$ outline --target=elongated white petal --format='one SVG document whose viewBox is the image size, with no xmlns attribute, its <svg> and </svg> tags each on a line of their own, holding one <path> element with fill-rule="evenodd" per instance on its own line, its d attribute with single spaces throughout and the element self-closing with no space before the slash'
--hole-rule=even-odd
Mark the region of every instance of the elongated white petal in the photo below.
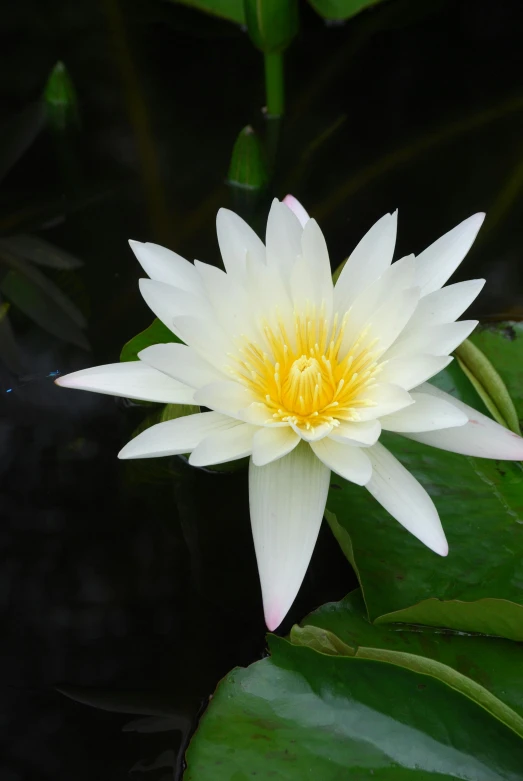
<svg viewBox="0 0 523 781">
<path fill-rule="evenodd" d="M 297 258 L 301 253 L 301 241 L 302 227 L 297 217 L 287 206 L 274 199 L 269 213 L 266 234 L 266 248 L 267 264 L 278 267 L 288 273 Z"/>
<path fill-rule="evenodd" d="M 195 389 L 207 384 L 225 380 L 225 375 L 219 371 L 187 345 L 175 343 L 153 345 L 142 350 L 138 355 L 139 359 L 148 365 Z"/>
<path fill-rule="evenodd" d="M 367 421 L 354 423 L 348 422 L 343 422 L 338 426 L 333 429 L 329 436 L 332 440 L 347 444 L 372 445 L 378 440 L 381 433 L 381 423 L 377 420 L 371 420 Z"/>
<path fill-rule="evenodd" d="M 262 402 L 254 402 L 250 404 L 239 413 L 239 418 L 245 422 L 260 426 L 264 426 L 273 425 L 273 411 Z M 280 423 L 276 425 L 279 425 L 287 427 L 288 423 Z"/>
<path fill-rule="evenodd" d="M 387 302 L 396 301 L 397 297 L 413 286 L 415 270 L 415 262 L 414 255 L 410 255 L 399 260 L 386 269 L 382 275 L 359 293 L 351 305 L 345 331 L 346 343 L 356 339 L 369 321 L 373 322 L 375 313 L 381 309 Z"/>
<path fill-rule="evenodd" d="M 201 293 L 201 285 L 194 267 L 191 263 L 176 253 L 159 245 L 151 243 L 143 243 L 129 239 L 130 247 L 146 273 L 152 280 L 156 280 L 197 295 Z"/>
<path fill-rule="evenodd" d="M 228 361 L 227 356 L 233 348 L 231 341 L 217 322 L 212 320 L 210 321 L 189 315 L 183 315 L 173 318 L 172 330 L 179 338 L 220 371 Z"/>
<path fill-rule="evenodd" d="M 384 415 L 390 414 L 410 405 L 414 402 L 409 393 L 398 386 L 385 383 L 379 383 L 364 392 L 365 398 L 373 405 L 357 409 L 359 420 L 364 421 L 373 420 L 379 418 Z"/>
<path fill-rule="evenodd" d="M 262 591 L 266 625 L 272 631 L 278 627 L 294 601 L 306 572 L 320 528 L 329 487 L 330 471 L 314 454 L 308 445 L 301 443 L 286 456 L 261 467 L 256 466 L 251 458 L 249 470 L 249 492 L 251 523 Z"/>
<path fill-rule="evenodd" d="M 420 328 L 416 331 L 408 331 L 400 336 L 383 357 L 388 360 L 401 357 L 407 357 L 414 353 L 426 353 L 438 356 L 446 356 L 464 341 L 476 327 L 478 321 L 463 321 L 429 326 L 425 328 Z"/>
<path fill-rule="evenodd" d="M 189 459 L 190 464 L 197 466 L 205 466 L 230 462 L 250 455 L 252 451 L 253 439 L 258 427 L 236 421 L 236 424 L 225 430 L 213 433 L 205 437 L 194 449 Z"/>
<path fill-rule="evenodd" d="M 303 228 L 305 226 L 309 219 L 309 215 L 301 203 L 292 195 L 288 194 L 282 201 L 295 215 L 298 219 Z"/>
<path fill-rule="evenodd" d="M 419 288 L 412 288 L 401 292 L 396 297 L 394 303 L 390 300 L 383 304 L 378 311 L 374 313 L 372 321 L 370 325 L 369 336 L 380 339 L 375 347 L 384 353 L 388 348 L 399 336 L 409 321 L 417 306 L 419 299 Z"/>
<path fill-rule="evenodd" d="M 248 226 L 246 222 L 233 212 L 223 208 L 218 211 L 216 225 L 219 246 L 225 268 L 227 272 L 240 279 L 244 277 L 246 256 L 249 255 L 254 262 L 261 264 L 265 264 L 265 248 L 263 243 L 252 229 Z"/>
<path fill-rule="evenodd" d="M 365 451 L 371 460 L 373 469 L 372 476 L 366 487 L 382 506 L 402 525 L 430 549 L 442 556 L 448 555 L 448 544 L 436 509 L 432 500 L 425 490 L 407 469 L 384 447 L 379 442 Z"/>
<path fill-rule="evenodd" d="M 195 266 L 201 278 L 207 300 L 214 311 L 214 316 L 225 332 L 232 338 L 241 334 L 247 336 L 249 339 L 259 341 L 260 335 L 252 317 L 252 312 L 249 307 L 249 298 L 244 285 L 240 284 L 235 274 L 228 274 L 216 267 L 196 261 Z"/>
<path fill-rule="evenodd" d="M 448 401 L 425 393 L 417 392 L 412 392 L 411 395 L 414 401 L 413 405 L 390 415 L 384 416 L 380 419 L 382 429 L 402 433 L 409 432 L 432 431 L 439 429 L 462 426 L 467 423 L 468 417 L 464 412 Z"/>
<path fill-rule="evenodd" d="M 319 441 L 330 434 L 333 429 L 333 424 L 329 422 L 324 422 L 317 426 L 308 429 L 299 426 L 292 422 L 290 424 L 293 429 L 304 441 L 309 442 Z"/>
<path fill-rule="evenodd" d="M 408 391 L 429 379 L 438 373 L 443 369 L 453 360 L 452 356 L 437 356 L 418 353 L 402 357 L 393 358 L 383 362 L 379 378 L 383 382 L 396 384 Z"/>
<path fill-rule="evenodd" d="M 485 280 L 477 279 L 458 283 L 441 288 L 429 294 L 420 300 L 416 310 L 408 325 L 408 329 L 414 329 L 430 325 L 453 322 L 464 313 L 479 294 L 484 286 Z"/>
<path fill-rule="evenodd" d="M 433 386 L 426 383 L 417 390 L 437 398 L 445 400 L 467 415 L 468 422 L 463 426 L 427 432 L 403 434 L 411 439 L 441 449 L 465 455 L 502 460 L 523 460 L 523 438 L 512 432 L 476 410 Z"/>
<path fill-rule="evenodd" d="M 232 381 L 218 382 L 212 383 L 201 388 L 195 392 L 194 397 L 196 403 L 201 405 L 234 417 L 241 417 L 241 413 L 251 404 L 258 401 L 258 398 L 248 389 L 239 383 Z"/>
<path fill-rule="evenodd" d="M 280 427 L 268 427 L 260 428 L 254 436 L 252 454 L 253 463 L 257 466 L 263 466 L 288 454 L 300 442 L 300 438 L 290 426 L 284 426 Z"/>
<path fill-rule="evenodd" d="M 55 383 L 63 387 L 73 388 L 132 399 L 136 399 L 163 403 L 188 404 L 194 403 L 194 389 L 139 361 L 127 362 L 103 365 L 81 370 L 58 378 Z"/>
<path fill-rule="evenodd" d="M 165 283 L 150 279 L 139 279 L 139 285 L 140 291 L 146 303 L 152 311 L 169 329 L 173 331 L 173 321 L 176 316 L 185 315 L 201 315 L 207 319 L 209 312 L 204 301 L 201 297 L 174 287 Z"/>
<path fill-rule="evenodd" d="M 318 458 L 330 469 L 348 481 L 361 485 L 365 485 L 370 480 L 372 473 L 372 467 L 370 459 L 366 454 L 366 448 L 351 447 L 336 441 L 330 438 L 325 438 L 319 441 L 311 443 L 311 447 Z"/>
<path fill-rule="evenodd" d="M 310 219 L 306 224 L 302 234 L 301 241 L 303 258 L 307 261 L 311 270 L 313 282 L 316 289 L 316 296 L 321 308 L 322 301 L 327 308 L 326 316 L 330 319 L 330 314 L 332 307 L 333 293 L 332 272 L 326 241 L 320 228 L 315 219 Z"/>
<path fill-rule="evenodd" d="M 465 220 L 453 229 L 444 235 L 426 249 L 417 257 L 416 268 L 416 283 L 421 289 L 422 297 L 442 287 L 460 264 L 470 249 L 485 218 L 485 213 L 478 213 Z"/>
<path fill-rule="evenodd" d="M 215 412 L 203 412 L 160 423 L 150 427 L 131 440 L 120 452 L 118 456 L 121 459 L 146 458 L 184 454 L 193 450 L 206 436 L 218 431 L 222 432 L 237 425 L 237 421 Z"/>
<path fill-rule="evenodd" d="M 397 222 L 397 212 L 383 217 L 372 227 L 359 243 L 348 259 L 336 283 L 334 295 L 335 310 L 342 312 L 347 310 L 360 292 L 382 275 L 391 264 L 396 240 Z"/>
</svg>

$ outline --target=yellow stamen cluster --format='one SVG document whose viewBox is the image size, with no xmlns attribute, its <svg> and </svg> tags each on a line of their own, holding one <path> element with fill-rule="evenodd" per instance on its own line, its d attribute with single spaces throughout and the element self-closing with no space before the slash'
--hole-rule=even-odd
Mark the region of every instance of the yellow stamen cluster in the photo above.
<svg viewBox="0 0 523 781">
<path fill-rule="evenodd" d="M 322 310 L 319 315 L 313 310 L 293 313 L 294 339 L 290 339 L 280 317 L 275 328 L 263 323 L 264 346 L 247 340 L 240 349 L 233 372 L 270 410 L 273 422 L 285 422 L 309 430 L 326 423 L 336 426 L 342 421 L 356 421 L 360 418 L 358 409 L 375 405 L 365 394 L 374 383 L 380 368 L 376 361 L 375 341 L 369 341 L 367 328 L 360 334 L 349 350 L 340 355 L 347 321 L 347 315 L 340 321 L 336 315 L 330 325 Z"/>
</svg>

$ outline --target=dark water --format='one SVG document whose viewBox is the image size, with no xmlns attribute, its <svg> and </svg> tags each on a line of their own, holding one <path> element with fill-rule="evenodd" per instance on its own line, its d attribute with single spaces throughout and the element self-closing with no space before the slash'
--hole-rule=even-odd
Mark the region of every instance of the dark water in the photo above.
<svg viewBox="0 0 523 781">
<path fill-rule="evenodd" d="M 117 360 L 121 345 L 152 320 L 136 289 L 139 270 L 126 244 L 129 237 L 163 243 L 188 256 L 218 262 L 213 218 L 220 205 L 233 205 L 225 180 L 235 134 L 248 122 L 263 130 L 262 60 L 240 29 L 161 0 L 4 1 L 1 8 L 0 110 L 4 121 L 37 99 L 56 60 L 66 62 L 78 92 L 82 129 L 64 143 L 46 129 L 1 183 L 0 232 L 31 231 L 84 260 L 83 269 L 59 280 L 88 316 L 90 354 L 50 336 L 12 308 L 10 314 L 24 371 L 0 367 L 0 472 L 2 480 L 0 598 L 5 619 L 0 640 L 2 693 L 0 720 L 5 741 L 0 781 L 63 779 L 113 781 L 131 776 L 154 780 L 180 777 L 184 743 L 220 677 L 236 665 L 247 665 L 265 653 L 264 627 L 248 519 L 245 474 L 211 474 L 190 469 L 181 461 L 141 465 L 118 462 L 115 455 L 144 417 L 144 409 L 107 398 L 56 388 L 46 374 Z M 474 211 L 486 210 L 489 215 L 481 237 L 458 277 L 487 276 L 488 284 L 475 313 L 486 318 L 522 313 L 523 173 L 523 7 L 518 1 L 392 0 L 344 26 L 325 26 L 304 3 L 302 33 L 287 55 L 288 112 L 282 133 L 274 185 L 253 219 L 261 226 L 271 196 L 294 192 L 321 222 L 336 265 L 383 212 L 400 208 L 399 255 L 418 250 Z M 307 578 L 282 631 L 320 603 L 343 596 L 356 582 L 327 529 L 323 529 Z M 62 695 L 57 688 L 101 706 L 90 708 Z"/>
</svg>

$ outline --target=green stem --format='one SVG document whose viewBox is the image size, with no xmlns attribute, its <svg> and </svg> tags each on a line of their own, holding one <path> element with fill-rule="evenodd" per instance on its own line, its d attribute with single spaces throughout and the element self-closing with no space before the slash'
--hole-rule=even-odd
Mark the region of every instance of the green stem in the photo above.
<svg viewBox="0 0 523 781">
<path fill-rule="evenodd" d="M 264 53 L 266 93 L 267 113 L 269 117 L 279 117 L 283 115 L 284 111 L 284 84 L 283 57 L 282 53 Z"/>
</svg>

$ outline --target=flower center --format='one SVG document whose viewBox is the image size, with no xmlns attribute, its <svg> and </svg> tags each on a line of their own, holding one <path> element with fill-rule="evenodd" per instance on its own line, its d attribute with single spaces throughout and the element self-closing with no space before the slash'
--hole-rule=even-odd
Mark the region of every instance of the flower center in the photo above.
<svg viewBox="0 0 523 781">
<path fill-rule="evenodd" d="M 356 421 L 360 419 L 358 410 L 375 404 L 369 397 L 368 391 L 376 382 L 376 376 L 380 370 L 376 360 L 375 341 L 368 340 L 368 329 L 364 330 L 348 348 L 343 344 L 348 314 L 340 322 L 337 314 L 330 326 L 322 311 L 318 317 L 314 309 L 293 315 L 293 336 L 291 340 L 280 317 L 274 329 L 266 323 L 262 324 L 263 342 L 255 343 L 245 339 L 232 368 L 234 375 L 255 394 L 271 413 L 266 423 L 279 423 L 286 422 L 309 430 L 325 423 L 337 426 L 342 421 Z"/>
</svg>

